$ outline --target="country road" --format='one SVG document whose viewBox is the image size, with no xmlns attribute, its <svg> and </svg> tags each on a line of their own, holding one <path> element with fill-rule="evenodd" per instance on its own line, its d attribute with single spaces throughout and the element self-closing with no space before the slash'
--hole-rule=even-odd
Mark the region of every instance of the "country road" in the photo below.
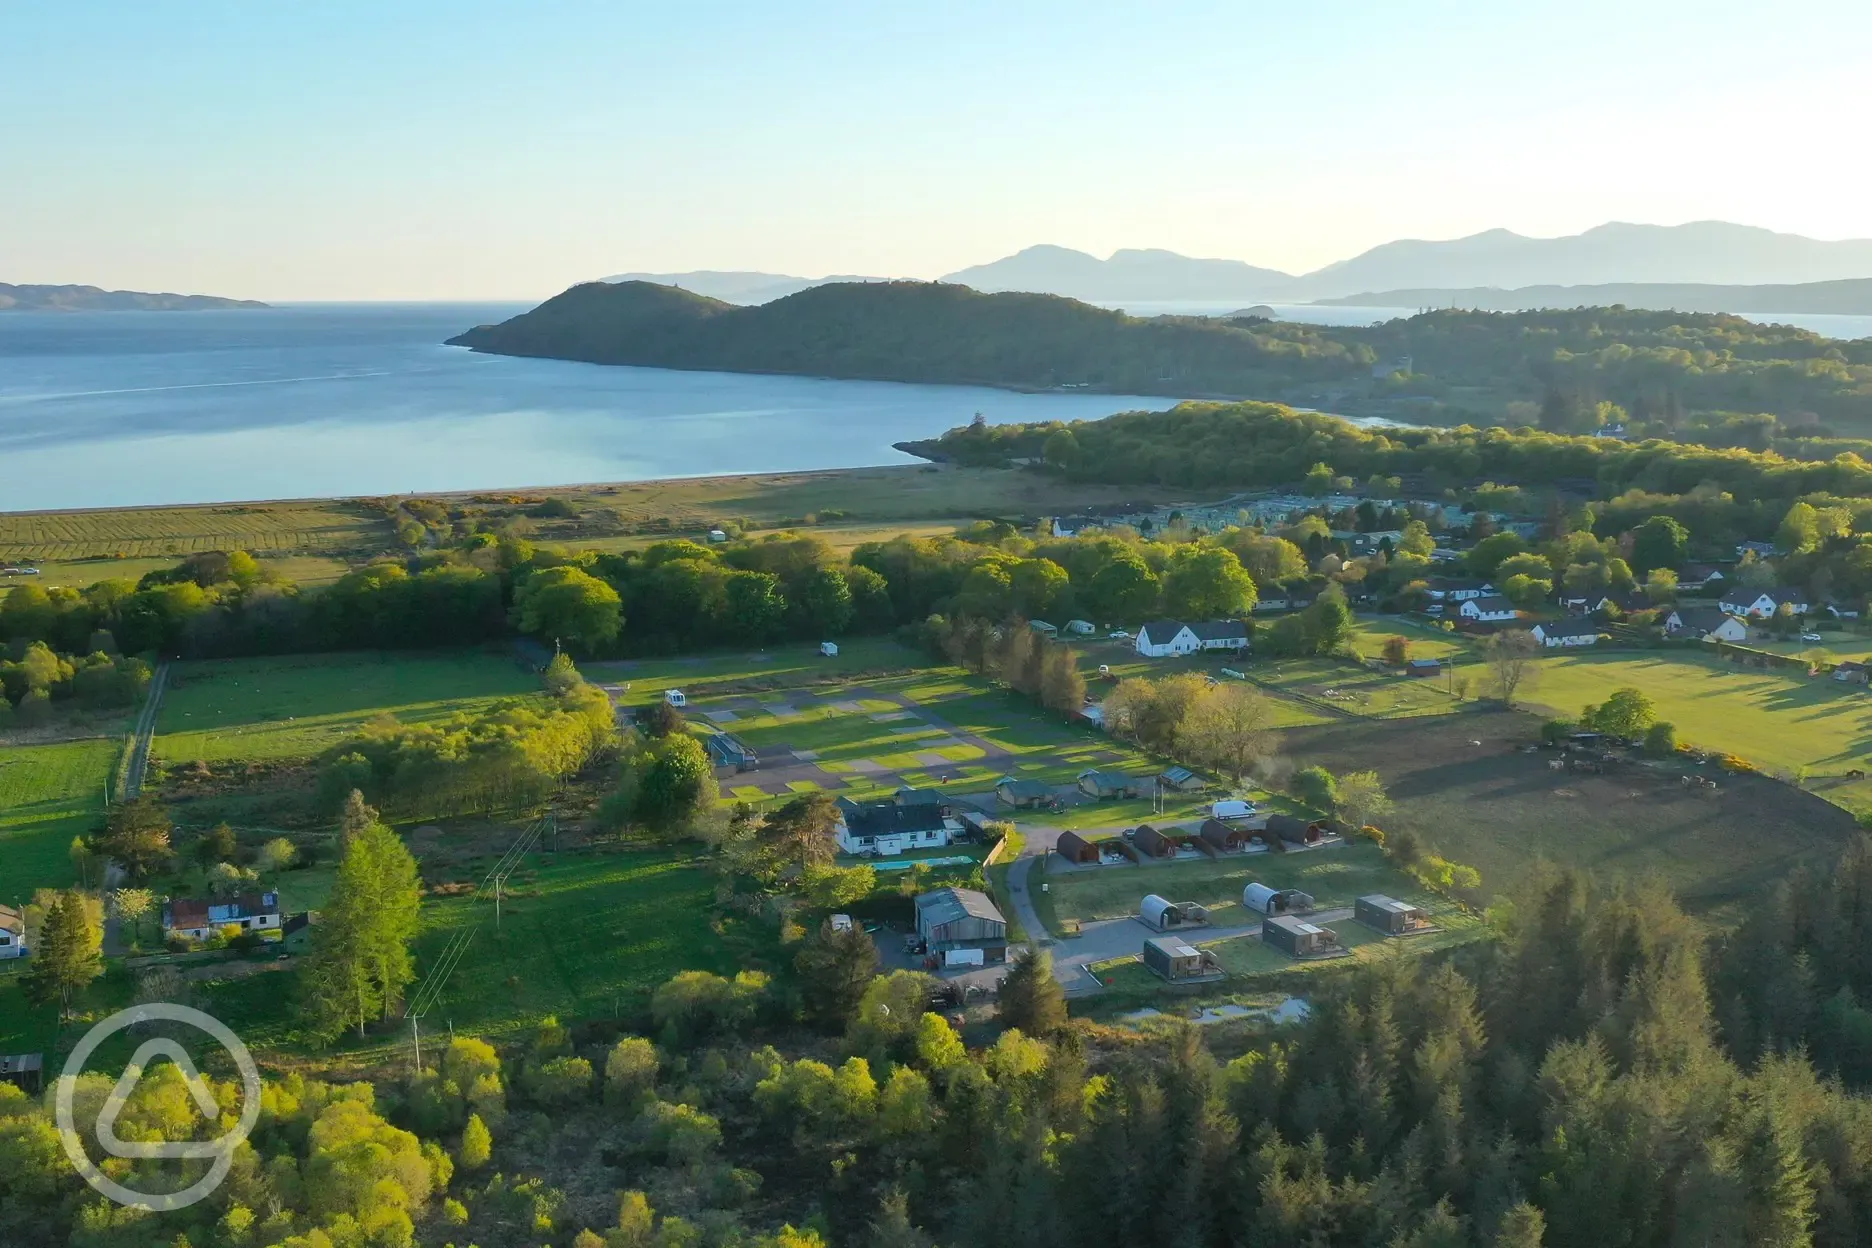
<svg viewBox="0 0 1872 1248">
<path fill-rule="evenodd" d="M 150 750 L 169 667 L 166 662 L 158 665 L 153 675 L 145 703 L 134 725 L 131 755 L 125 777 L 122 800 L 130 800 L 140 795 L 141 786 L 147 769 Z"/>
</svg>

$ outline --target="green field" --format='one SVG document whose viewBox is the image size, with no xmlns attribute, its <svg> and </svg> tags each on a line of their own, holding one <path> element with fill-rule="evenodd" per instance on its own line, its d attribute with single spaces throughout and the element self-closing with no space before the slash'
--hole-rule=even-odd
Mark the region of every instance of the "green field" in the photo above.
<svg viewBox="0 0 1872 1248">
<path fill-rule="evenodd" d="M 816 643 L 777 645 L 763 652 L 703 655 L 676 658 L 585 662 L 580 665 L 582 674 L 591 682 L 622 688 L 622 701 L 631 704 L 646 704 L 661 696 L 664 690 L 674 688 L 696 696 L 734 690 L 796 687 L 865 673 L 905 671 L 928 663 L 927 655 L 887 639 L 871 638 L 842 641 L 837 657 L 822 656 Z"/>
<path fill-rule="evenodd" d="M 1256 882 L 1279 888 L 1299 888 L 1313 895 L 1321 909 L 1349 907 L 1357 896 L 1378 892 L 1428 905 L 1431 900 L 1385 860 L 1382 850 L 1366 840 L 1338 846 L 1279 854 L 1229 855 L 1217 860 L 1204 858 L 1149 866 L 1117 866 L 1047 873 L 1048 896 L 1058 919 L 1083 922 L 1135 915 L 1142 897 L 1152 893 L 1179 901 L 1194 901 L 1211 909 L 1216 923 L 1231 926 L 1259 920 L 1240 906 L 1244 886 Z"/>
<path fill-rule="evenodd" d="M 1393 619 L 1361 617 L 1355 627 L 1351 641 L 1352 646 L 1367 658 L 1382 658 L 1385 641 L 1392 636 L 1401 636 L 1408 642 L 1408 658 L 1462 658 L 1473 654 L 1472 647 L 1461 636 Z"/>
<path fill-rule="evenodd" d="M 1745 669 L 1696 652 L 1561 655 L 1539 662 L 1536 679 L 1520 700 L 1570 716 L 1622 686 L 1638 687 L 1654 701 L 1658 718 L 1676 724 L 1679 740 L 1741 756 L 1763 768 L 1788 771 L 1838 772 L 1865 765 L 1872 750 L 1872 699 L 1864 687 L 1806 675 L 1794 670 Z"/>
<path fill-rule="evenodd" d="M 166 763 L 299 759 L 313 757 L 350 735 L 380 713 L 390 713 L 406 723 L 440 719 L 485 705 L 500 697 L 538 692 L 538 679 L 505 655 L 494 652 L 416 653 L 386 652 L 202 662 L 175 665 L 162 704 L 153 754 Z"/>
<path fill-rule="evenodd" d="M 29 898 L 35 888 L 68 886 L 74 881 L 68 853 L 73 837 L 93 831 L 103 812 L 106 787 L 124 747 L 121 739 L 103 738 L 46 745 L 10 745 L 0 748 L 0 900 L 9 904 Z"/>
<path fill-rule="evenodd" d="M 1310 705 L 1327 707 L 1361 717 L 1389 718 L 1449 714 L 1459 706 L 1439 678 L 1413 678 L 1390 670 L 1378 671 L 1331 659 L 1282 660 L 1248 669 L 1253 679 L 1269 691 L 1305 700 Z"/>
<path fill-rule="evenodd" d="M 0 553 L 11 559 L 62 560 L 178 557 L 200 551 L 247 550 L 256 554 L 326 554 L 378 549 L 388 544 L 392 533 L 382 514 L 356 503 L 332 500 L 81 511 L 0 514 Z M 107 579 L 118 574 L 104 569 L 93 580 Z"/>
</svg>

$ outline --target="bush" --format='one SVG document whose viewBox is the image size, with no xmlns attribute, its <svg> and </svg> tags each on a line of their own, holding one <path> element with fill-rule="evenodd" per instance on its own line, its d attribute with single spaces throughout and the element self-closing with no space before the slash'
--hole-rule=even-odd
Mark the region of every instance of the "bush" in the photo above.
<svg viewBox="0 0 1872 1248">
<path fill-rule="evenodd" d="M 1668 722 L 1660 721 L 1652 725 L 1647 731 L 1644 738 L 1644 748 L 1647 753 L 1658 756 L 1666 756 L 1675 753 L 1678 745 L 1674 725 Z"/>
<path fill-rule="evenodd" d="M 1573 721 L 1557 718 L 1544 721 L 1540 731 L 1541 739 L 1544 744 L 1555 745 L 1565 740 L 1576 730 L 1577 726 Z"/>
<path fill-rule="evenodd" d="M 1312 766 L 1295 773 L 1292 783 L 1293 792 L 1310 807 L 1323 812 L 1330 812 L 1335 809 L 1338 801 L 1337 782 L 1329 771 L 1319 766 Z"/>
</svg>

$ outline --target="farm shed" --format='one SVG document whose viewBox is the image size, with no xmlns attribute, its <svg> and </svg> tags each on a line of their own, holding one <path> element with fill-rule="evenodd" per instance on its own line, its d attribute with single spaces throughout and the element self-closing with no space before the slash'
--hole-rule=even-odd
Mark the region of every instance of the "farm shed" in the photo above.
<svg viewBox="0 0 1872 1248">
<path fill-rule="evenodd" d="M 1263 922 L 1262 937 L 1264 944 L 1280 949 L 1297 958 L 1311 956 L 1334 951 L 1338 948 L 1337 936 L 1331 930 L 1292 916 L 1279 915 L 1266 917 Z"/>
<path fill-rule="evenodd" d="M 1310 911 L 1315 905 L 1315 900 L 1311 895 L 1296 889 L 1279 890 L 1256 882 L 1246 886 L 1243 891 L 1243 906 L 1252 912 L 1266 916 Z"/>
<path fill-rule="evenodd" d="M 1178 843 L 1147 824 L 1136 827 L 1132 837 L 1132 844 L 1144 856 L 1163 859 L 1172 858 L 1176 855 Z"/>
<path fill-rule="evenodd" d="M 731 734 L 719 732 L 710 735 L 704 740 L 711 762 L 718 767 L 733 767 L 739 772 L 757 767 L 759 760 L 758 755 L 753 749 Z"/>
<path fill-rule="evenodd" d="M 1079 790 L 1089 796 L 1103 800 L 1138 797 L 1144 785 L 1137 778 L 1120 772 L 1096 769 L 1089 769 L 1079 774 L 1076 782 Z"/>
<path fill-rule="evenodd" d="M 1052 789 L 1041 781 L 1004 776 L 995 786 L 996 799 L 1001 804 L 1017 809 L 1039 807 L 1052 798 Z"/>
<path fill-rule="evenodd" d="M 1161 785 L 1181 791 L 1200 790 L 1207 782 L 1199 775 L 1186 767 L 1174 766 L 1164 770 L 1158 778 Z"/>
<path fill-rule="evenodd" d="M 1055 852 L 1067 862 L 1079 864 L 1097 864 L 1101 858 L 1101 852 L 1097 845 L 1073 831 L 1066 831 L 1061 833 L 1055 844 Z"/>
<path fill-rule="evenodd" d="M 1354 917 L 1357 921 L 1391 935 L 1403 934 L 1428 926 L 1428 914 L 1420 908 L 1385 895 L 1371 894 L 1355 899 Z"/>
<path fill-rule="evenodd" d="M 981 949 L 987 962 L 1006 961 L 1007 927 L 1005 918 L 987 895 L 973 889 L 943 888 L 915 897 L 917 932 L 933 955 L 960 949 Z"/>
<path fill-rule="evenodd" d="M 12 1084 L 30 1095 L 36 1095 L 41 1091 L 43 1079 L 43 1055 L 36 1052 L 0 1056 L 0 1083 Z"/>
<path fill-rule="evenodd" d="M 1320 822 L 1309 822 L 1287 814 L 1275 814 L 1268 817 L 1266 829 L 1268 833 L 1290 844 L 1300 845 L 1317 844 L 1323 834 L 1324 824 Z"/>
<path fill-rule="evenodd" d="M 1147 969 L 1167 980 L 1196 978 L 1205 974 L 1206 958 L 1202 951 L 1178 938 L 1170 937 L 1159 937 L 1146 940 L 1143 946 L 1142 959 Z"/>
<path fill-rule="evenodd" d="M 1227 823 L 1215 818 L 1205 820 L 1200 826 L 1198 834 L 1201 839 L 1216 850 L 1226 852 L 1238 851 L 1245 847 L 1253 835 L 1248 829 Z"/>
<path fill-rule="evenodd" d="M 1425 677 L 1434 676 L 1440 673 L 1442 669 L 1442 661 L 1433 657 L 1408 660 L 1405 666 L 1406 673 L 1413 677 Z"/>
</svg>

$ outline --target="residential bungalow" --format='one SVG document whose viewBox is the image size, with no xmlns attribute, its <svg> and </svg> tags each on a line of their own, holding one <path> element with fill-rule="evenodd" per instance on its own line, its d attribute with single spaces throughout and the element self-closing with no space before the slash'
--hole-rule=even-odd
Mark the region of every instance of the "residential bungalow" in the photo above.
<svg viewBox="0 0 1872 1248">
<path fill-rule="evenodd" d="M 1289 844 L 1298 845 L 1311 845 L 1319 843 L 1324 833 L 1326 825 L 1323 821 L 1311 822 L 1286 814 L 1274 814 L 1269 816 L 1266 827 L 1266 833 Z"/>
<path fill-rule="evenodd" d="M 1390 935 L 1398 935 L 1426 929 L 1430 926 L 1428 914 L 1421 908 L 1384 895 L 1372 894 L 1355 899 L 1354 920 Z"/>
<path fill-rule="evenodd" d="M 1137 777 L 1114 771 L 1095 769 L 1089 769 L 1079 774 L 1076 783 L 1082 793 L 1100 800 L 1110 800 L 1120 798 L 1135 798 L 1141 795 L 1145 783 Z"/>
<path fill-rule="evenodd" d="M 1215 818 L 1208 818 L 1200 825 L 1197 835 L 1206 844 L 1218 852 L 1238 852 L 1244 849 L 1253 836 L 1252 832 L 1244 827 L 1227 823 Z"/>
<path fill-rule="evenodd" d="M 912 850 L 944 847 L 963 832 L 960 821 L 946 816 L 942 806 L 925 804 L 901 805 L 892 800 L 859 804 L 845 797 L 837 800 L 836 840 L 842 853 L 872 856 L 894 856 Z"/>
<path fill-rule="evenodd" d="M 1484 579 L 1433 577 L 1428 583 L 1428 593 L 1431 600 L 1439 602 L 1460 602 L 1489 596 L 1495 594 L 1495 587 Z"/>
<path fill-rule="evenodd" d="M 1778 553 L 1773 543 L 1750 540 L 1739 543 L 1735 549 L 1738 560 L 1748 554 L 1753 553 L 1759 558 L 1769 558 Z"/>
<path fill-rule="evenodd" d="M 1063 860 L 1076 864 L 1097 864 L 1101 859 L 1101 851 L 1097 845 L 1075 832 L 1069 830 L 1061 833 L 1055 843 L 1054 850 Z"/>
<path fill-rule="evenodd" d="M 1724 592 L 1719 601 L 1719 606 L 1729 614 L 1757 618 L 1767 618 L 1775 615 L 1782 605 L 1788 605 L 1796 616 L 1804 616 L 1810 611 L 1810 605 L 1806 591 L 1791 587 L 1777 587 L 1765 590 L 1752 590 L 1736 587 Z"/>
<path fill-rule="evenodd" d="M 1836 681 L 1864 685 L 1872 682 L 1872 668 L 1865 663 L 1857 661 L 1843 661 L 1835 667 L 1833 675 Z"/>
<path fill-rule="evenodd" d="M 1250 883 L 1243 890 L 1243 906 L 1251 912 L 1265 916 L 1306 912 L 1312 910 L 1316 903 L 1313 896 L 1296 889 L 1278 890 L 1259 883 Z"/>
<path fill-rule="evenodd" d="M 1207 783 L 1202 776 L 1185 767 L 1174 766 L 1164 770 L 1158 777 L 1160 786 L 1181 791 L 1191 791 L 1203 789 Z"/>
<path fill-rule="evenodd" d="M 1262 928 L 1262 940 L 1265 945 L 1281 950 L 1296 958 L 1315 956 L 1338 952 L 1340 947 L 1336 934 L 1331 930 L 1289 915 L 1277 915 L 1264 918 Z"/>
<path fill-rule="evenodd" d="M 917 896 L 914 901 L 916 912 L 916 932 L 932 955 L 944 956 L 956 951 L 980 950 L 982 962 L 999 963 L 1006 961 L 1007 942 L 1007 921 L 988 896 L 976 889 L 944 888 Z"/>
<path fill-rule="evenodd" d="M 1441 673 L 1444 665 L 1440 659 L 1432 658 L 1407 659 L 1404 670 L 1407 675 L 1413 677 L 1432 677 Z"/>
<path fill-rule="evenodd" d="M 1711 588 L 1720 589 L 1724 587 L 1727 579 L 1722 571 L 1713 565 L 1703 564 L 1689 564 L 1677 571 L 1677 585 L 1680 590 L 1701 590 Z"/>
<path fill-rule="evenodd" d="M 1220 974 L 1214 955 L 1208 954 L 1181 939 L 1169 937 L 1158 937 L 1145 940 L 1141 958 L 1146 968 L 1163 979 L 1173 982 L 1199 978 L 1209 974 Z"/>
<path fill-rule="evenodd" d="M 1587 618 L 1538 623 L 1531 631 L 1531 635 L 1545 648 L 1593 646 L 1600 638 L 1600 626 Z"/>
<path fill-rule="evenodd" d="M 1139 631 L 1135 640 L 1135 650 L 1142 656 L 1155 658 L 1180 656 L 1215 650 L 1238 652 L 1249 646 L 1248 624 L 1238 620 L 1210 621 L 1188 623 L 1172 620 L 1157 620 L 1146 623 Z"/>
<path fill-rule="evenodd" d="M 737 771 L 746 771 L 759 766 L 759 756 L 750 746 L 728 733 L 716 732 L 705 738 L 705 745 L 712 764 L 718 767 L 732 767 Z"/>
<path fill-rule="evenodd" d="M 1674 639 L 1687 639 L 1739 643 L 1748 640 L 1748 629 L 1745 621 L 1719 608 L 1714 607 L 1680 608 L 1672 610 L 1664 619 L 1665 636 Z"/>
<path fill-rule="evenodd" d="M 27 950 L 24 921 L 21 911 L 0 903 L 0 961 L 26 956 Z"/>
<path fill-rule="evenodd" d="M 1050 801 L 1053 796 L 1052 788 L 1041 781 L 1007 776 L 996 783 L 995 790 L 997 802 L 1014 809 L 1026 809 L 1039 807 Z"/>
<path fill-rule="evenodd" d="M 1146 824 L 1138 826 L 1131 837 L 1131 843 L 1141 856 L 1159 859 L 1170 859 L 1176 856 L 1179 842 L 1166 836 L 1150 825 Z"/>
<path fill-rule="evenodd" d="M 162 912 L 163 939 L 205 940 L 217 931 L 232 926 L 244 933 L 253 932 L 277 936 L 282 924 L 277 892 L 244 894 L 224 900 L 174 899 L 164 904 Z"/>
<path fill-rule="evenodd" d="M 1655 604 L 1642 593 L 1634 590 L 1624 593 L 1600 595 L 1591 605 L 1591 611 L 1602 616 L 1615 613 L 1621 616 L 1651 609 Z"/>
<path fill-rule="evenodd" d="M 1505 623 L 1517 620 L 1520 613 L 1508 599 L 1499 595 L 1487 595 L 1463 599 L 1458 612 L 1465 619 L 1480 623 Z"/>
</svg>

